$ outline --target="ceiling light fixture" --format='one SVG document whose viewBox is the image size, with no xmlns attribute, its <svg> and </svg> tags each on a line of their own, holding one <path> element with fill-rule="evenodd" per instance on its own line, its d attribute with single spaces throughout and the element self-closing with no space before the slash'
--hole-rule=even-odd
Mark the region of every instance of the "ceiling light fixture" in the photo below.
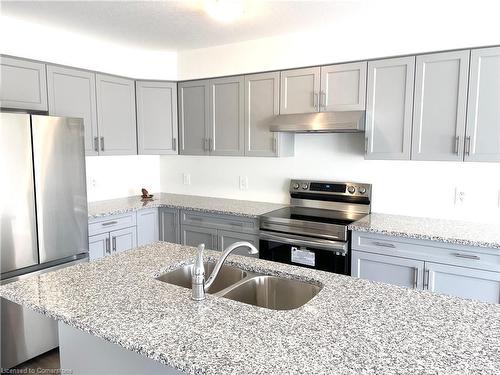
<svg viewBox="0 0 500 375">
<path fill-rule="evenodd" d="M 244 0 L 204 0 L 204 8 L 207 14 L 216 20 L 225 23 L 229 23 L 234 21 L 238 18 L 241 17 L 244 12 Z"/>
</svg>

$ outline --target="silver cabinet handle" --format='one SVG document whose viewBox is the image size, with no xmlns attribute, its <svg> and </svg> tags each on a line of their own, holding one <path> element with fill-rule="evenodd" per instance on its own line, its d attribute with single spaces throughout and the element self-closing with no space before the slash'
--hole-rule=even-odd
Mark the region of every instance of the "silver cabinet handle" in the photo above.
<svg viewBox="0 0 500 375">
<path fill-rule="evenodd" d="M 105 150 L 104 145 L 104 137 L 101 137 L 100 140 L 101 151 L 104 151 Z"/>
<path fill-rule="evenodd" d="M 318 93 L 314 92 L 313 93 L 313 106 L 315 110 L 318 110 Z"/>
<path fill-rule="evenodd" d="M 173 138 L 172 139 L 172 147 L 173 151 L 176 151 L 177 149 L 177 141 L 175 137 Z"/>
<path fill-rule="evenodd" d="M 321 91 L 320 94 L 320 103 L 322 104 L 320 104 L 323 108 L 324 110 L 326 107 L 326 93 L 323 91 Z"/>
<path fill-rule="evenodd" d="M 214 145 L 213 138 L 209 138 L 209 151 L 214 151 Z"/>
<path fill-rule="evenodd" d="M 388 243 L 375 241 L 373 243 L 374 245 L 382 247 L 395 248 L 395 245 L 391 243 Z"/>
<path fill-rule="evenodd" d="M 413 288 L 416 289 L 417 289 L 418 285 L 418 271 L 419 271 L 417 267 L 414 267 L 414 275 Z"/>
<path fill-rule="evenodd" d="M 204 151 L 209 151 L 208 142 L 208 138 L 203 138 L 204 146 Z"/>
<path fill-rule="evenodd" d="M 99 139 L 98 137 L 94 137 L 94 151 L 98 152 L 99 150 Z"/>
<path fill-rule="evenodd" d="M 458 156 L 459 152 L 459 148 L 460 138 L 461 137 L 457 136 L 455 138 L 455 147 L 454 151 Z"/>
<path fill-rule="evenodd" d="M 110 241 L 109 237 L 105 239 L 105 250 L 106 254 L 111 254 L 110 247 Z"/>
<path fill-rule="evenodd" d="M 106 226 L 113 225 L 118 223 L 118 221 L 108 221 L 110 222 L 106 222 L 101 224 L 102 226 Z"/>
<path fill-rule="evenodd" d="M 453 253 L 453 254 L 455 257 L 468 259 L 475 260 L 480 260 L 480 257 L 476 255 L 468 254 L 457 253 Z"/>
<path fill-rule="evenodd" d="M 465 149 L 466 155 L 470 156 L 471 146 L 471 137 L 469 136 L 467 136 L 466 139 Z"/>
<path fill-rule="evenodd" d="M 112 248 L 113 252 L 116 252 L 116 237 L 112 237 Z"/>
<path fill-rule="evenodd" d="M 424 279 L 424 289 L 430 290 L 429 289 L 429 284 L 430 272 L 427 268 L 427 270 L 425 270 Z"/>
<path fill-rule="evenodd" d="M 272 148 L 274 153 L 277 153 L 277 138 L 275 136 L 273 137 Z"/>
<path fill-rule="evenodd" d="M 369 153 L 368 152 L 368 137 L 365 137 L 365 154 Z"/>
</svg>

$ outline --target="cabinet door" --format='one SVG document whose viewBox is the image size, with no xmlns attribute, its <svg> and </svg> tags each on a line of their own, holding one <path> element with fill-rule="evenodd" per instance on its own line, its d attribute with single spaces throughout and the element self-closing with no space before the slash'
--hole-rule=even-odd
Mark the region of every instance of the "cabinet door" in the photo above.
<svg viewBox="0 0 500 375">
<path fill-rule="evenodd" d="M 259 237 L 255 235 L 222 230 L 218 230 L 218 250 L 221 251 L 225 250 L 226 248 L 236 242 L 242 241 L 246 241 L 252 243 L 258 250 L 259 246 Z M 233 251 L 232 254 L 234 254 L 251 257 L 259 258 L 259 254 L 248 254 L 248 248 L 244 248 L 240 248 Z"/>
<path fill-rule="evenodd" d="M 468 104 L 465 159 L 467 161 L 500 161 L 500 47 L 471 50 L 471 59 Z"/>
<path fill-rule="evenodd" d="M 159 208 L 159 240 L 174 243 L 180 243 L 179 217 L 179 210 L 174 208 Z"/>
<path fill-rule="evenodd" d="M 463 160 L 464 140 L 469 61 L 469 50 L 417 56 L 416 67 L 414 109 L 412 153 L 412 160 Z"/>
<path fill-rule="evenodd" d="M 45 64 L 34 62 L 1 56 L 0 61 L 0 107 L 7 108 L 46 111 L 47 107 L 46 74 Z"/>
<path fill-rule="evenodd" d="M 206 249 L 217 250 L 217 229 L 191 226 L 183 225 L 181 227 L 181 234 L 182 244 L 188 246 L 193 246 L 195 247 L 204 242 Z"/>
<path fill-rule="evenodd" d="M 158 208 L 151 208 L 137 211 L 137 246 L 146 245 L 158 241 L 159 237 L 158 232 Z"/>
<path fill-rule="evenodd" d="M 209 139 L 210 155 L 233 156 L 244 155 L 244 77 L 240 76 L 210 80 L 209 86 L 210 90 L 209 96 L 210 100 L 210 116 Z"/>
<path fill-rule="evenodd" d="M 48 100 L 49 110 L 49 114 L 56 116 L 63 116 L 83 118 L 85 135 L 85 151 L 86 155 L 98 155 L 98 149 L 99 145 L 97 123 L 96 96 L 95 73 L 55 66 L 47 66 Z"/>
<path fill-rule="evenodd" d="M 424 288 L 434 292 L 440 293 L 492 303 L 500 303 L 500 273 L 496 272 L 488 271 L 428 262 L 425 263 L 426 275 L 426 280 Z"/>
<path fill-rule="evenodd" d="M 372 61 L 368 62 L 368 76 L 366 122 L 366 152 L 365 159 L 382 160 L 390 159 L 399 160 L 410 160 L 413 99 L 415 56 L 401 58 Z"/>
<path fill-rule="evenodd" d="M 352 251 L 351 276 L 391 284 L 414 289 L 423 289 L 423 278 L 424 262 L 416 260 L 368 253 L 357 251 Z"/>
<path fill-rule="evenodd" d="M 319 111 L 320 72 L 320 67 L 315 67 L 311 68 L 299 69 L 294 70 L 282 71 L 281 74 L 280 112 L 282 114 L 305 113 L 315 112 Z"/>
<path fill-rule="evenodd" d="M 98 127 L 100 139 L 100 155 L 130 155 L 137 154 L 136 129 L 135 94 L 135 86 L 133 80 L 126 79 L 107 75 L 96 74 L 97 94 Z"/>
<path fill-rule="evenodd" d="M 110 240 L 109 233 L 99 234 L 101 235 L 89 236 L 89 259 L 92 260 L 98 259 L 110 254 L 111 253 Z"/>
<path fill-rule="evenodd" d="M 137 110 L 138 154 L 151 154 L 155 155 L 164 154 L 177 154 L 177 139 L 178 135 L 177 118 L 177 86 L 175 82 L 146 82 L 136 81 Z"/>
<path fill-rule="evenodd" d="M 367 62 L 355 62 L 357 63 L 340 64 L 321 67 L 321 83 L 320 106 L 320 111 L 338 111 L 361 110 L 365 110 L 366 83 Z"/>
<path fill-rule="evenodd" d="M 178 83 L 179 111 L 179 135 L 180 139 L 179 150 L 181 154 L 190 155 L 204 155 L 208 154 L 208 139 L 207 134 L 209 119 L 209 97 L 208 80 L 196 81 Z"/>
<path fill-rule="evenodd" d="M 113 253 L 119 252 L 131 249 L 137 247 L 137 238 L 136 231 L 137 231 L 136 226 L 110 232 L 111 244 L 111 248 Z"/>
<path fill-rule="evenodd" d="M 270 73 L 257 74 L 245 76 L 245 155 L 250 156 L 278 156 L 278 134 L 270 131 L 270 123 L 274 116 L 279 115 L 279 72 L 272 72 Z"/>
</svg>

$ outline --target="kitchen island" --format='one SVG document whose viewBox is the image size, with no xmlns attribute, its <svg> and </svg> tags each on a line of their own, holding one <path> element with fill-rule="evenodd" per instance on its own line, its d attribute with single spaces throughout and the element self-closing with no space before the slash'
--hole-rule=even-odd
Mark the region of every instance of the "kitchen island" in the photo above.
<svg viewBox="0 0 500 375">
<path fill-rule="evenodd" d="M 250 258 L 230 256 L 227 263 L 248 270 L 312 282 L 322 286 L 321 291 L 305 305 L 295 310 L 283 311 L 269 310 L 210 295 L 202 303 L 190 300 L 190 290 L 155 280 L 159 275 L 193 261 L 197 249 L 158 241 L 153 244 L 107 257 L 96 261 L 29 278 L 0 287 L 0 296 L 59 320 L 62 326 L 128 351 L 132 355 L 163 365 L 169 370 L 191 373 L 222 374 L 277 374 L 290 373 L 313 374 L 473 374 L 498 374 L 500 367 L 500 305 L 483 303 L 402 288 L 355 278 Z M 78 348 L 87 361 L 98 363 L 100 359 L 85 356 L 84 348 Z M 219 252 L 207 251 L 206 258 L 218 258 Z M 60 345 L 63 368 L 65 347 Z"/>
</svg>

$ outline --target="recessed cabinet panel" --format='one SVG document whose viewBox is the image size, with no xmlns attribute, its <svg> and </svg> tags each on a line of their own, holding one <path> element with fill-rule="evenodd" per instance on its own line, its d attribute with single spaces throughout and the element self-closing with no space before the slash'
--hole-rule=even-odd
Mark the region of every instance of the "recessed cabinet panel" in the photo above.
<svg viewBox="0 0 500 375">
<path fill-rule="evenodd" d="M 180 243 L 179 210 L 174 208 L 170 208 L 161 207 L 159 210 L 159 232 L 160 240 L 173 243 Z"/>
<path fill-rule="evenodd" d="M 137 211 L 137 246 L 140 246 L 150 244 L 156 241 L 158 241 L 159 237 L 158 232 L 158 208 L 151 208 Z"/>
<path fill-rule="evenodd" d="M 321 67 L 321 80 L 320 111 L 336 111 L 365 110 L 366 78 L 366 62 L 355 62 L 357 63 L 340 64 Z"/>
<path fill-rule="evenodd" d="M 107 75 L 96 74 L 98 125 L 100 135 L 99 144 L 99 155 L 130 155 L 137 154 L 136 129 L 135 94 L 135 85 L 133 80 L 126 79 Z"/>
<path fill-rule="evenodd" d="M 402 58 L 373 61 L 368 62 L 368 78 L 366 120 L 366 159 L 384 159 L 410 160 L 413 98 L 415 56 Z"/>
<path fill-rule="evenodd" d="M 89 260 L 95 260 L 103 257 L 110 254 L 110 239 L 108 233 L 92 236 L 89 237 Z"/>
<path fill-rule="evenodd" d="M 468 109 L 467 127 L 465 149 L 465 161 L 500 161 L 500 47 L 471 50 L 471 61 L 469 86 Z"/>
<path fill-rule="evenodd" d="M 91 72 L 54 66 L 47 66 L 48 97 L 49 113 L 51 115 L 83 118 L 84 122 L 85 140 L 85 155 L 98 155 L 99 147 L 96 104 L 96 93 L 95 74 Z"/>
<path fill-rule="evenodd" d="M 209 86 L 210 90 L 210 114 L 209 147 L 211 155 L 220 155 L 235 156 L 244 154 L 244 79 L 241 75 L 240 77 L 232 77 L 210 80 Z"/>
<path fill-rule="evenodd" d="M 317 112 L 319 108 L 320 74 L 320 67 L 291 70 L 281 72 L 281 84 L 280 107 L 280 114 L 304 113 Z"/>
<path fill-rule="evenodd" d="M 123 251 L 131 249 L 137 247 L 137 242 L 136 227 L 127 228 L 111 232 L 110 231 L 111 247 L 111 251 L 114 253 Z"/>
<path fill-rule="evenodd" d="M 179 146 L 181 154 L 190 155 L 204 155 L 208 154 L 208 140 L 207 131 L 209 123 L 209 90 L 208 79 L 201 81 L 196 81 L 179 83 L 178 88 L 179 110 L 179 130 L 180 142 Z"/>
<path fill-rule="evenodd" d="M 46 72 L 45 64 L 19 59 L 1 56 L 0 59 L 0 107 L 5 108 L 33 110 L 46 111 L 47 107 Z"/>
<path fill-rule="evenodd" d="M 177 84 L 174 82 L 160 82 L 138 81 L 136 84 L 137 106 L 137 116 L 138 150 L 139 154 L 150 154 L 154 155 L 165 154 L 177 154 L 178 125 L 177 122 Z"/>
<path fill-rule="evenodd" d="M 416 66 L 412 154 L 412 160 L 463 160 L 467 94 L 469 59 L 469 50 L 460 51 L 417 56 Z"/>
<path fill-rule="evenodd" d="M 244 241 L 249 242 L 254 245 L 258 250 L 259 246 L 259 236 L 241 233 L 222 230 L 218 230 L 218 250 L 223 251 L 229 246 L 237 242 Z M 232 254 L 245 256 L 250 257 L 258 258 L 259 254 L 248 254 L 248 248 L 244 247 L 233 250 Z"/>
<path fill-rule="evenodd" d="M 182 225 L 181 230 L 182 244 L 184 245 L 196 247 L 201 244 L 205 244 L 205 248 L 212 250 L 217 250 L 217 229 L 208 228 L 204 227 L 198 227 L 192 226 Z"/>
</svg>

